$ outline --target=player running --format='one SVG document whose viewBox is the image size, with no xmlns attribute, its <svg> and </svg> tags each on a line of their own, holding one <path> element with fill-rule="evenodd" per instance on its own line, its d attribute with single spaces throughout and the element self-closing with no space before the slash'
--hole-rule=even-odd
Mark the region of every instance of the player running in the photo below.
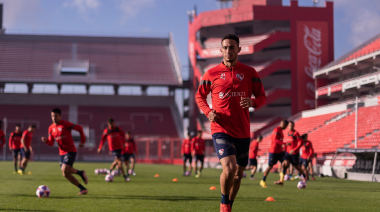
<svg viewBox="0 0 380 212">
<path fill-rule="evenodd" d="M 252 140 L 250 144 L 249 151 L 249 169 L 251 169 L 251 174 L 250 179 L 252 180 L 256 179 L 254 177 L 257 167 L 257 155 L 259 148 L 259 144 L 262 140 L 264 138 L 260 135 L 261 136 L 258 136 L 256 140 Z"/>
<path fill-rule="evenodd" d="M 205 142 L 202 138 L 202 131 L 198 131 L 196 137 L 192 139 L 192 156 L 195 156 L 195 177 L 198 178 L 201 176 L 201 173 L 203 169 L 204 163 L 205 154 L 204 156 L 205 148 Z M 201 166 L 198 172 L 197 162 L 200 161 L 201 165 Z"/>
<path fill-rule="evenodd" d="M 17 165 L 19 160 L 19 168 L 21 168 L 21 143 L 22 133 L 21 128 L 19 124 L 16 124 L 15 129 L 15 131 L 10 134 L 9 141 L 9 150 L 13 152 L 13 156 L 14 170 L 16 170 L 12 173 L 15 174 L 18 172 Z"/>
<path fill-rule="evenodd" d="M 63 175 L 69 181 L 80 189 L 79 195 L 84 195 L 88 193 L 88 190 L 78 182 L 78 180 L 71 174 L 76 174 L 81 177 L 85 184 L 88 184 L 88 179 L 84 170 L 78 170 L 72 167 L 76 159 L 77 151 L 72 136 L 71 131 L 74 130 L 80 133 L 80 138 L 81 140 L 79 144 L 80 148 L 84 147 L 86 139 L 84 134 L 83 129 L 80 125 L 76 125 L 67 121 L 62 120 L 61 115 L 61 111 L 58 107 L 51 110 L 51 116 L 53 123 L 48 130 L 49 135 L 48 138 L 44 137 L 41 137 L 42 142 L 43 142 L 50 146 L 53 146 L 55 140 L 58 144 L 60 157 L 60 164 Z"/>
<path fill-rule="evenodd" d="M 0 119 L 0 140 L 2 143 L 0 145 L 0 150 L 5 144 L 5 134 L 2 129 L 3 127 L 3 123 Z"/>
<path fill-rule="evenodd" d="M 183 172 L 184 170 L 183 176 L 191 176 L 192 168 L 192 163 L 191 146 L 191 137 L 189 132 L 187 138 L 188 139 L 184 139 L 182 145 L 181 151 L 181 155 L 183 158 Z M 188 159 L 190 165 L 189 166 L 189 170 L 187 173 L 186 169 L 187 171 L 186 163 Z"/>
<path fill-rule="evenodd" d="M 303 143 L 301 149 L 302 152 L 300 161 L 301 161 L 303 167 L 303 171 L 306 175 L 304 176 L 304 180 L 305 182 L 308 178 L 308 176 L 309 174 L 307 169 L 312 159 L 314 152 L 314 150 L 312 144 L 308 139 L 308 134 L 304 134 L 301 136 Z M 313 180 L 315 180 L 314 178 Z"/>
<path fill-rule="evenodd" d="M 263 105 L 266 100 L 264 89 L 261 81 L 255 69 L 251 67 L 238 62 L 238 53 L 242 50 L 239 46 L 239 37 L 230 34 L 223 37 L 220 50 L 223 55 L 223 61 L 217 66 L 207 71 L 203 76 L 200 83 L 196 97 L 197 104 L 211 122 L 211 128 L 214 145 L 216 151 L 223 168 L 223 171 L 220 177 L 221 191 L 221 198 L 220 211 L 231 211 L 232 205 L 239 190 L 244 171 L 248 163 L 248 156 L 250 141 L 250 126 L 249 107 L 257 108 Z M 207 95 L 211 92 L 212 96 L 212 105 L 213 109 L 211 109 L 207 102 Z M 256 97 L 251 99 L 252 94 Z"/>
<path fill-rule="evenodd" d="M 111 173 L 111 171 L 115 168 L 116 164 L 118 168 L 122 173 L 126 182 L 130 181 L 130 178 L 128 178 L 127 174 L 126 174 L 122 165 L 122 151 L 125 146 L 125 134 L 123 130 L 115 125 L 114 119 L 110 118 L 107 122 L 108 127 L 104 129 L 100 144 L 98 150 L 97 149 L 98 154 L 100 154 L 102 150 L 102 148 L 106 140 L 108 141 L 108 146 L 109 150 L 112 154 L 114 156 L 114 160 L 112 164 L 111 165 L 109 172 Z"/>
<path fill-rule="evenodd" d="M 286 120 L 282 120 L 279 126 L 274 129 L 272 134 L 271 137 L 272 142 L 269 151 L 268 167 L 267 168 L 264 172 L 263 178 L 260 182 L 260 184 L 263 188 L 267 188 L 266 182 L 266 178 L 270 171 L 276 163 L 284 158 L 283 145 L 283 131 L 288 125 L 288 121 Z"/>
<path fill-rule="evenodd" d="M 294 129 L 295 125 L 293 121 L 289 121 L 289 131 L 285 139 L 286 148 L 285 159 L 282 165 L 282 172 L 280 172 L 280 180 L 274 183 L 277 185 L 283 185 L 284 183 L 284 177 L 288 168 L 289 168 L 290 164 L 299 171 L 299 172 L 304 174 L 303 171 L 299 165 L 299 150 L 302 144 L 302 140 L 298 132 Z"/>
<path fill-rule="evenodd" d="M 136 173 L 134 172 L 135 162 L 135 153 L 138 154 L 137 149 L 136 143 L 131 135 L 131 132 L 128 132 L 124 135 L 126 136 L 126 140 L 125 147 L 123 151 L 123 154 L 124 162 L 126 166 L 126 171 L 128 171 L 128 174 L 131 175 L 136 176 Z M 128 165 L 131 164 L 131 166 Z"/>
<path fill-rule="evenodd" d="M 36 128 L 36 126 L 32 124 L 33 125 L 29 125 L 28 129 L 23 132 L 21 140 L 21 150 L 23 158 L 21 163 L 21 167 L 18 171 L 19 174 L 23 175 L 25 174 L 25 170 L 27 166 L 28 162 L 30 158 L 30 155 L 33 151 L 32 146 L 32 142 L 33 134 Z"/>
</svg>

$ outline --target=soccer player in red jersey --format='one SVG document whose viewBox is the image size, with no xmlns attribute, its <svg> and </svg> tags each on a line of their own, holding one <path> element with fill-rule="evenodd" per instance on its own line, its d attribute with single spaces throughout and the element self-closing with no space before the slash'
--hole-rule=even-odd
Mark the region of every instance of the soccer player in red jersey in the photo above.
<svg viewBox="0 0 380 212">
<path fill-rule="evenodd" d="M 262 140 L 264 138 L 260 135 L 261 136 L 258 136 L 256 140 L 252 140 L 250 144 L 249 153 L 249 169 L 251 169 L 251 174 L 250 179 L 252 180 L 256 179 L 254 177 L 257 167 L 257 155 L 259 148 L 259 144 Z"/>
<path fill-rule="evenodd" d="M 183 176 L 191 176 L 192 169 L 192 165 L 191 144 L 191 137 L 189 132 L 187 138 L 188 139 L 184 139 L 182 145 L 181 151 L 181 155 L 183 158 L 183 172 L 184 170 Z M 186 163 L 188 159 L 190 165 L 189 166 L 189 172 L 187 173 L 186 169 L 187 171 Z"/>
<path fill-rule="evenodd" d="M 13 159 L 14 167 L 15 171 L 12 173 L 16 174 L 18 171 L 17 167 L 18 159 L 20 163 L 19 166 L 20 169 L 21 167 L 21 143 L 22 133 L 21 128 L 19 124 L 16 124 L 15 129 L 15 131 L 10 134 L 9 141 L 9 148 L 13 153 Z"/>
<path fill-rule="evenodd" d="M 53 123 L 48 129 L 49 137 L 41 137 L 42 142 L 43 142 L 50 146 L 53 146 L 55 140 L 57 142 L 59 149 L 61 170 L 65 178 L 80 189 L 79 195 L 83 195 L 88 193 L 88 190 L 79 183 L 78 180 L 71 174 L 76 174 L 81 177 L 85 184 L 88 184 L 88 179 L 84 170 L 79 170 L 72 168 L 77 154 L 77 150 L 74 144 L 71 132 L 72 130 L 79 131 L 81 140 L 79 146 L 80 148 L 84 147 L 86 139 L 82 127 L 61 119 L 61 111 L 58 107 L 51 110 L 51 116 Z"/>
<path fill-rule="evenodd" d="M 284 176 L 286 172 L 290 165 L 291 163 L 294 168 L 296 168 L 300 173 L 304 174 L 302 169 L 299 165 L 299 151 L 301 147 L 302 143 L 302 140 L 298 132 L 294 129 L 295 125 L 293 121 L 289 121 L 289 131 L 285 138 L 286 150 L 284 163 L 283 161 L 282 166 L 282 172 L 280 172 L 280 180 L 274 183 L 278 185 L 283 185 L 284 183 Z"/>
<path fill-rule="evenodd" d="M 301 161 L 303 167 L 303 171 L 306 175 L 304 178 L 304 180 L 308 179 L 308 174 L 309 176 L 307 169 L 312 159 L 314 152 L 314 150 L 312 144 L 308 139 L 308 134 L 304 134 L 301 136 L 303 143 L 301 149 L 302 152 L 300 161 Z"/>
<path fill-rule="evenodd" d="M 0 145 L 0 150 L 5 144 L 5 134 L 2 129 L 3 125 L 3 123 L 0 119 L 0 141 L 2 141 L 2 143 Z"/>
<path fill-rule="evenodd" d="M 114 120 L 111 118 L 107 121 L 108 127 L 104 129 L 100 144 L 97 152 L 100 154 L 102 150 L 102 148 L 106 140 L 108 141 L 108 146 L 109 150 L 112 154 L 114 156 L 114 160 L 109 170 L 111 174 L 111 172 L 115 167 L 117 164 L 119 171 L 120 169 L 122 173 L 126 182 L 130 181 L 130 179 L 126 174 L 122 165 L 122 150 L 124 149 L 125 145 L 125 136 L 124 132 L 121 128 L 116 126 Z"/>
<path fill-rule="evenodd" d="M 205 154 L 204 156 L 205 148 L 205 142 L 202 138 L 202 131 L 198 131 L 196 137 L 192 139 L 192 154 L 193 158 L 195 155 L 195 177 L 198 178 L 201 176 L 201 173 L 203 169 L 204 163 Z M 197 164 L 199 160 L 201 164 L 199 171 L 198 173 L 198 169 Z"/>
<path fill-rule="evenodd" d="M 284 134 L 283 136 L 283 131 L 288 125 L 288 121 L 286 120 L 282 120 L 279 126 L 274 129 L 272 134 L 271 137 L 272 142 L 269 151 L 268 167 L 264 172 L 263 178 L 260 182 L 260 184 L 263 188 L 267 188 L 266 182 L 266 178 L 270 171 L 276 163 L 284 158 L 283 145 L 284 145 L 283 140 Z"/>
<path fill-rule="evenodd" d="M 126 140 L 125 147 L 123 153 L 124 162 L 126 166 L 126 171 L 128 171 L 128 174 L 131 175 L 135 176 L 137 174 L 134 172 L 135 162 L 135 153 L 138 154 L 137 147 L 137 146 L 131 134 L 131 132 L 128 132 L 124 135 L 126 136 Z M 128 165 L 131 164 L 131 166 Z"/>
<path fill-rule="evenodd" d="M 33 134 L 36 128 L 36 126 L 32 124 L 32 125 L 29 126 L 28 129 L 23 132 L 21 140 L 21 150 L 23 158 L 22 162 L 21 163 L 21 169 L 20 167 L 19 172 L 22 176 L 24 173 L 30 157 L 31 152 L 33 152 L 32 145 L 31 146 L 32 142 Z"/>
<path fill-rule="evenodd" d="M 222 198 L 221 197 L 220 211 L 230 211 L 236 196 L 239 190 L 244 171 L 248 163 L 248 156 L 250 141 L 250 126 L 249 107 L 257 108 L 263 105 L 266 100 L 264 89 L 261 81 L 255 69 L 251 67 L 238 62 L 238 53 L 242 50 L 239 46 L 239 37 L 230 34 L 223 37 L 220 50 L 223 56 L 223 61 L 217 66 L 207 71 L 202 78 L 196 96 L 196 101 L 199 107 L 211 122 L 211 128 L 214 145 L 216 151 L 223 168 L 223 171 L 220 177 L 221 192 Z M 211 109 L 207 102 L 207 95 L 211 92 L 212 96 L 212 105 L 213 109 Z M 255 98 L 250 98 L 253 94 Z"/>
</svg>

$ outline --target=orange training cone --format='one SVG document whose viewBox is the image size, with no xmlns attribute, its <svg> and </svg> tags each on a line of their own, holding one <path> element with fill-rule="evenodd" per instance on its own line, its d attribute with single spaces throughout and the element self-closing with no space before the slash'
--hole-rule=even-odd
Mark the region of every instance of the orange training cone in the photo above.
<svg viewBox="0 0 380 212">
<path fill-rule="evenodd" d="M 179 180 L 176 178 L 175 178 L 171 181 L 176 182 Z"/>
<path fill-rule="evenodd" d="M 215 190 L 218 189 L 214 186 L 212 186 L 208 189 L 211 190 Z"/>
<path fill-rule="evenodd" d="M 155 177 L 159 177 L 159 174 L 155 174 Z"/>
<path fill-rule="evenodd" d="M 276 200 L 272 197 L 268 197 L 268 199 L 267 197 L 265 201 L 274 201 Z"/>
</svg>

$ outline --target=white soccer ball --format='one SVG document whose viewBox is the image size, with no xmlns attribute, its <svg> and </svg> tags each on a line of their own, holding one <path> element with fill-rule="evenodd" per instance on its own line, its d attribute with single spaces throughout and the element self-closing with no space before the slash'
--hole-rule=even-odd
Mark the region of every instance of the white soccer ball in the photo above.
<svg viewBox="0 0 380 212">
<path fill-rule="evenodd" d="M 119 176 L 121 174 L 119 170 L 113 170 L 111 173 L 112 176 Z"/>
<path fill-rule="evenodd" d="M 108 182 L 113 182 L 113 178 L 114 179 L 112 175 L 111 174 L 107 174 L 105 177 L 105 181 Z"/>
<path fill-rule="evenodd" d="M 45 198 L 49 197 L 50 193 L 50 189 L 46 186 L 44 185 L 42 185 L 38 187 L 36 191 L 36 195 L 40 198 Z"/>
<path fill-rule="evenodd" d="M 289 175 L 285 175 L 284 178 L 285 181 L 289 181 L 290 180 L 290 176 Z"/>
<path fill-rule="evenodd" d="M 94 171 L 96 175 L 97 175 L 101 174 L 101 170 L 99 169 L 95 169 L 95 171 Z"/>
<path fill-rule="evenodd" d="M 297 188 L 300 189 L 305 189 L 306 187 L 306 183 L 303 181 L 299 181 L 297 185 Z"/>
<path fill-rule="evenodd" d="M 243 173 L 243 178 L 246 178 L 247 176 L 247 175 L 244 171 Z"/>
</svg>

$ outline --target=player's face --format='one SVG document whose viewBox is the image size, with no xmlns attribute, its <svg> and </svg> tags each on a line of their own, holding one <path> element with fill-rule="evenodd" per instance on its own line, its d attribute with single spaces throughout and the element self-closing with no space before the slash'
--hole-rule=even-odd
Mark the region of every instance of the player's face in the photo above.
<svg viewBox="0 0 380 212">
<path fill-rule="evenodd" d="M 262 138 L 258 138 L 257 141 L 259 144 L 262 140 Z"/>
<path fill-rule="evenodd" d="M 130 139 L 131 135 L 128 133 L 126 133 L 126 138 L 129 139 Z"/>
<path fill-rule="evenodd" d="M 113 128 L 115 124 L 113 123 L 115 122 L 110 122 L 112 123 L 107 123 L 107 124 L 109 128 Z"/>
<path fill-rule="evenodd" d="M 35 130 L 35 128 L 31 127 L 30 128 L 29 126 L 28 131 L 33 133 Z"/>
<path fill-rule="evenodd" d="M 280 125 L 280 128 L 285 129 L 286 128 L 288 124 L 283 121 L 282 121 Z"/>
<path fill-rule="evenodd" d="M 16 132 L 20 132 L 20 127 L 16 126 L 15 129 Z"/>
<path fill-rule="evenodd" d="M 202 138 L 202 133 L 198 133 L 198 138 Z"/>
<path fill-rule="evenodd" d="M 242 47 L 239 47 L 236 41 L 231 39 L 224 39 L 222 43 L 222 48 L 219 50 L 222 52 L 224 60 L 228 62 L 233 62 L 237 60 L 238 53 L 240 52 L 241 48 Z"/>
<path fill-rule="evenodd" d="M 294 124 L 293 123 L 289 123 L 289 130 L 292 131 L 294 130 Z"/>
<path fill-rule="evenodd" d="M 61 119 L 61 115 L 57 113 L 51 112 L 51 117 L 54 124 L 55 122 L 55 124 L 59 123 Z"/>
</svg>

